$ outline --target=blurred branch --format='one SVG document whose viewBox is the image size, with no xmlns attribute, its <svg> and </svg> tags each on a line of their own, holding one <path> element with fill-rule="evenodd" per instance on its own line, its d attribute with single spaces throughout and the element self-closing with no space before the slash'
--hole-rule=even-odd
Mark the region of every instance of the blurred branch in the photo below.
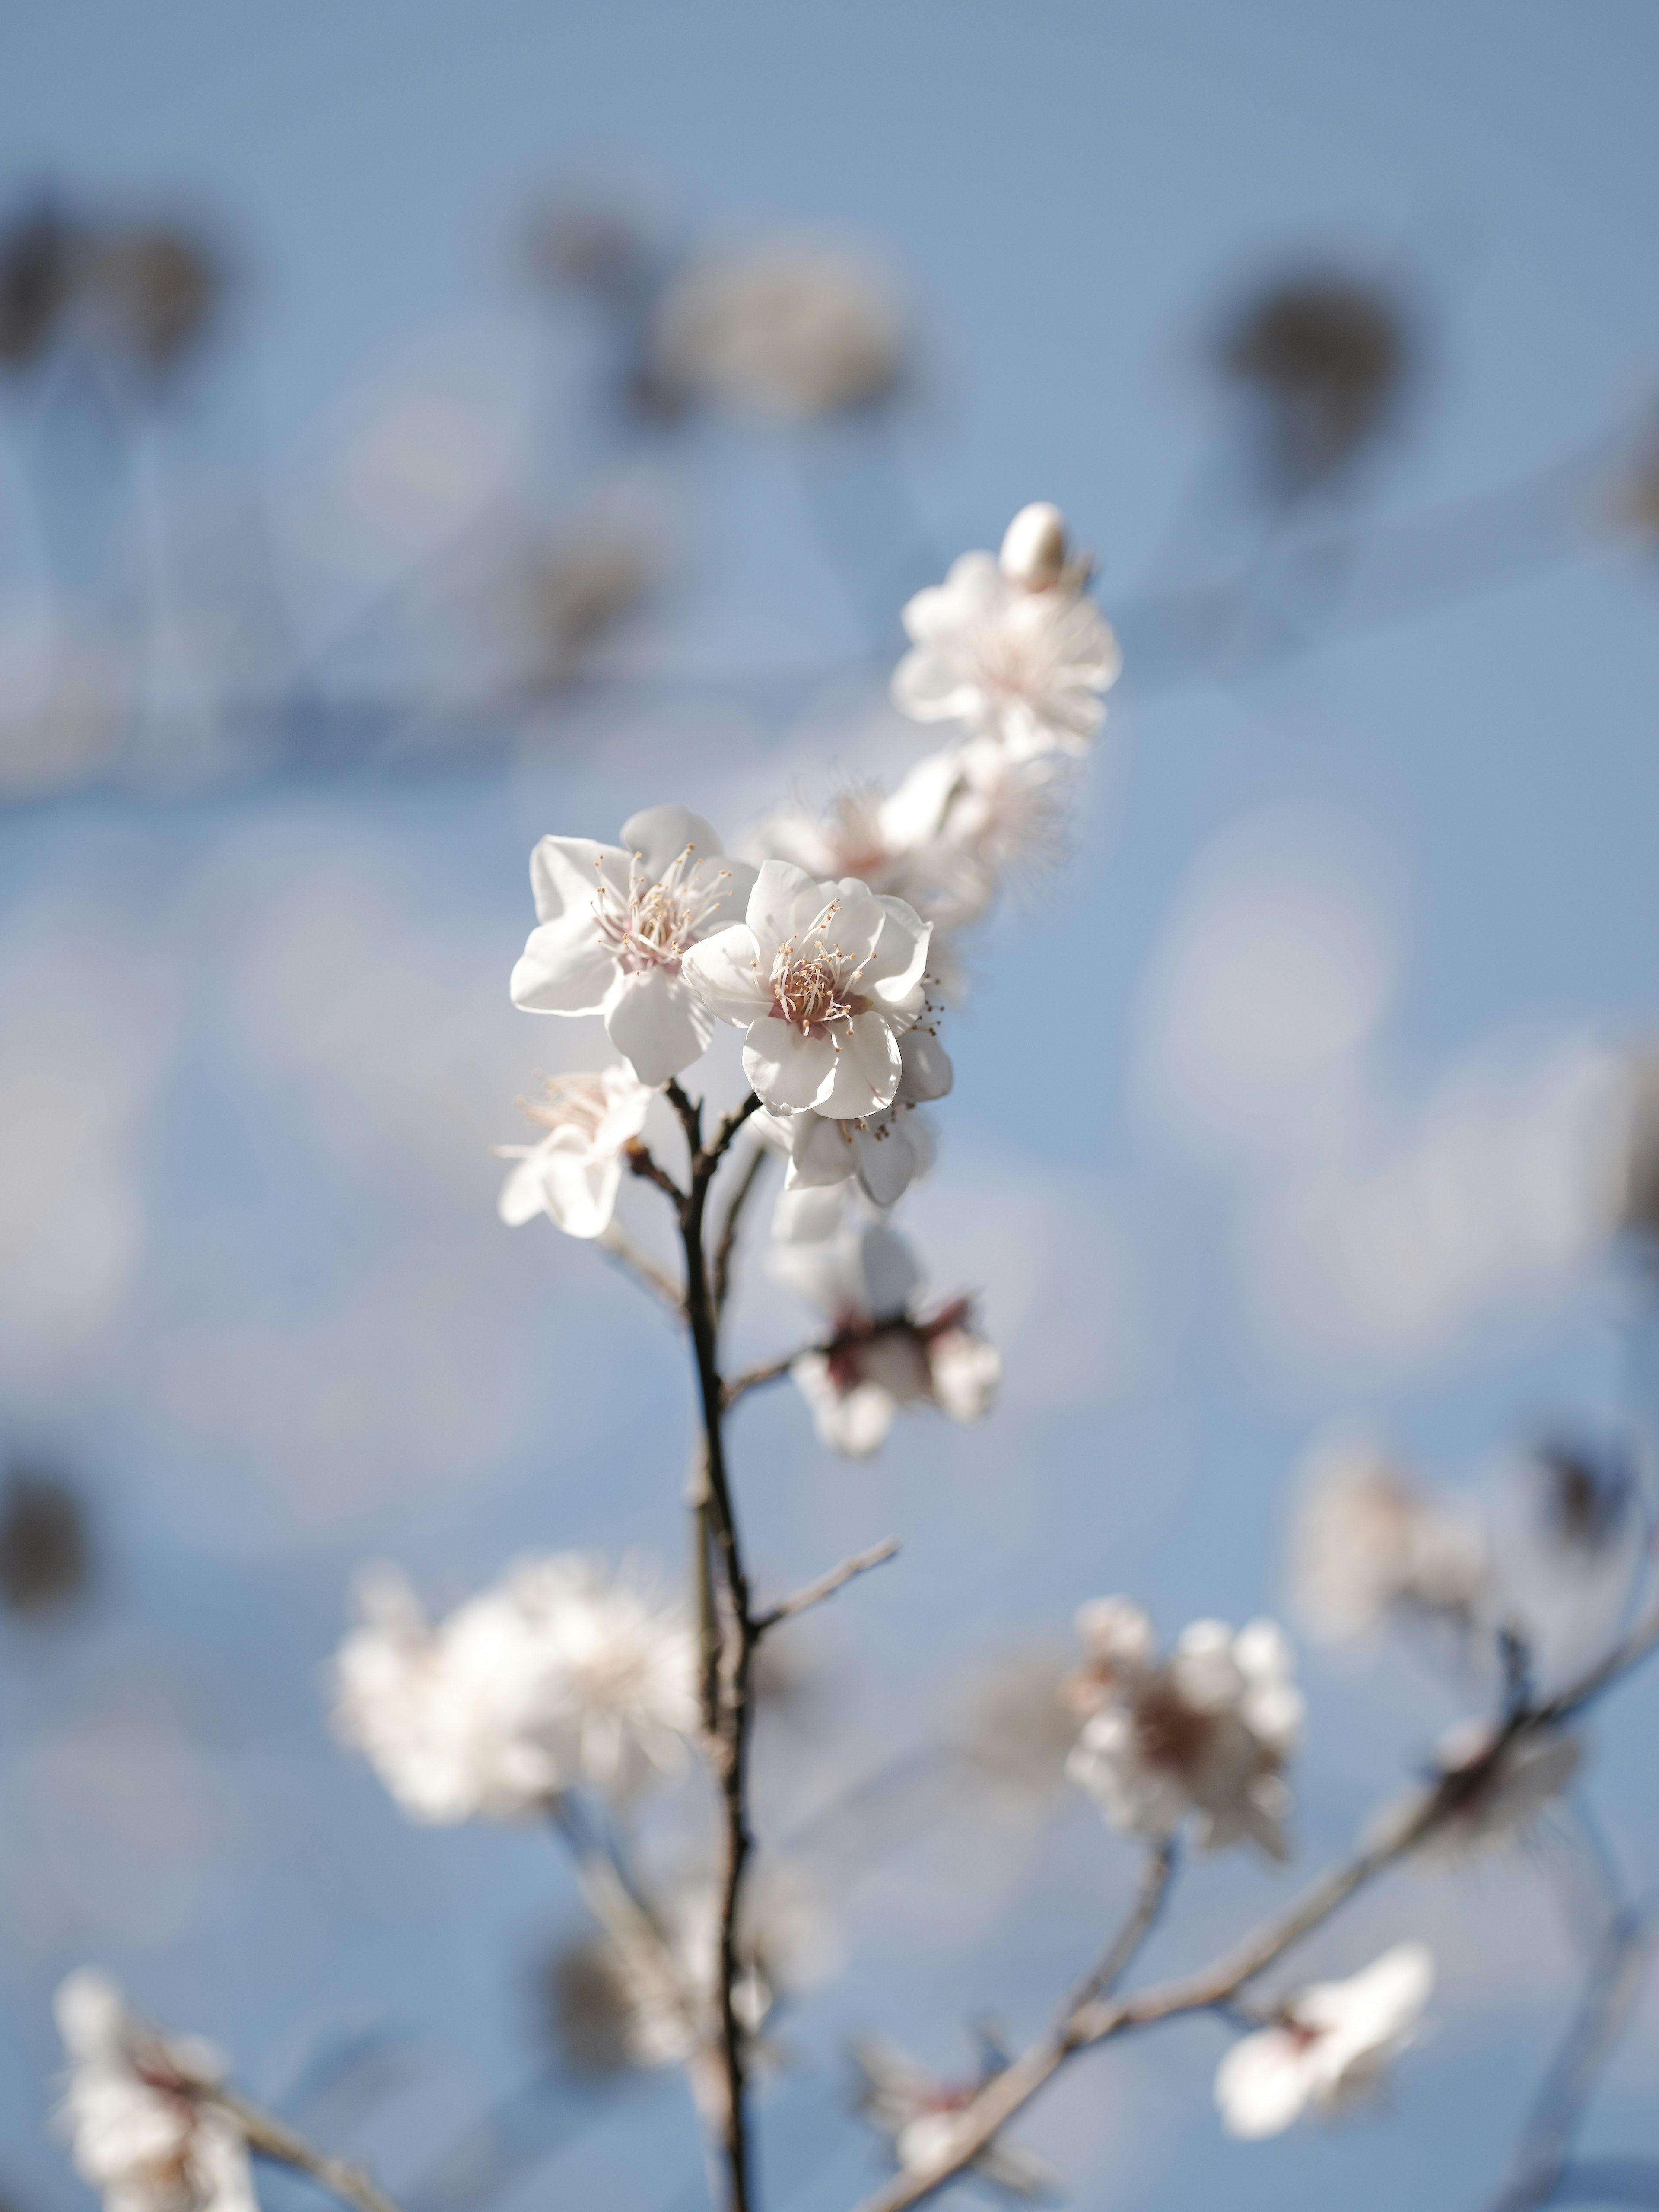
<svg viewBox="0 0 1659 2212">
<path fill-rule="evenodd" d="M 1626 2026 L 1646 1970 L 1654 1937 L 1649 1912 L 1629 1905 L 1615 1915 L 1587 1979 L 1580 2005 L 1540 2089 L 1516 2157 L 1511 2179 L 1492 2202 L 1491 2212 L 1528 2212 L 1554 2198 L 1597 2077 Z"/>
<path fill-rule="evenodd" d="M 600 1249 L 620 1262 L 641 1285 L 663 1300 L 678 1317 L 684 1318 L 684 1303 L 679 1285 L 629 1237 L 614 1219 L 596 1240 Z"/>
<path fill-rule="evenodd" d="M 359 2212 L 398 2212 L 398 2207 L 377 2188 L 363 2168 L 318 2151 L 296 2132 L 227 2087 L 204 2083 L 198 2093 L 202 2101 L 217 2106 L 236 2122 L 253 2154 L 307 2173 L 337 2197 L 357 2208 Z"/>
<path fill-rule="evenodd" d="M 757 1143 L 750 1158 L 726 1208 L 719 1234 L 713 1266 L 712 1285 L 713 1304 L 717 1320 L 723 1314 L 730 1291 L 733 1256 L 743 1212 L 765 1166 L 768 1156 L 764 1145 Z"/>
<path fill-rule="evenodd" d="M 896 1556 L 901 1547 L 901 1540 L 893 1536 L 849 1559 L 777 1605 L 755 1617 L 754 1630 L 757 1638 L 786 1620 L 794 1617 L 832 1596 L 850 1582 Z"/>
</svg>

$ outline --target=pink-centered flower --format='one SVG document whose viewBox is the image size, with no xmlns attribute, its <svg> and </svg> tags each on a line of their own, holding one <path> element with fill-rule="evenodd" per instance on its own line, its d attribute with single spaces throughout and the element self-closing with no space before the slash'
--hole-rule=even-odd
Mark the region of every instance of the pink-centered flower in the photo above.
<svg viewBox="0 0 1659 2212">
<path fill-rule="evenodd" d="M 893 1103 L 902 1071 L 900 1039 L 925 1018 L 927 1005 L 923 981 L 931 931 L 903 901 L 876 896 L 857 879 L 821 883 L 788 863 L 769 860 L 759 869 L 743 921 L 691 946 L 684 956 L 684 975 L 711 1013 L 745 1030 L 744 1071 L 765 1107 L 777 1114 L 813 1109 L 835 1118 L 854 1118 L 881 1111 Z"/>
<path fill-rule="evenodd" d="M 1000 1379 L 1000 1357 L 973 1324 L 971 1301 L 957 1298 L 930 1315 L 919 1310 L 920 1268 L 907 1243 L 884 1226 L 848 1229 L 817 1242 L 789 1241 L 775 1243 L 769 1259 L 773 1276 L 822 1311 L 831 1327 L 828 1345 L 796 1358 L 790 1373 L 811 1409 L 821 1441 L 849 1457 L 866 1457 L 880 1447 L 901 1407 L 929 1401 L 955 1422 L 971 1425 L 988 1412 Z"/>
<path fill-rule="evenodd" d="M 1273 2023 L 1240 2039 L 1224 2057 L 1215 2078 L 1215 2098 L 1227 2130 L 1237 2136 L 1255 2140 L 1281 2132 L 1310 2107 L 1326 2115 L 1340 2111 L 1376 2093 L 1392 2062 L 1413 2039 L 1434 1981 L 1433 1954 L 1419 1942 L 1395 1946 L 1359 1973 L 1345 1980 L 1310 1985 L 1288 1997 Z"/>
<path fill-rule="evenodd" d="M 1121 657 L 1115 634 L 1082 590 L 1083 576 L 1063 555 L 1056 561 L 1034 553 L 1028 508 L 1011 524 L 1000 560 L 981 550 L 965 554 L 953 564 L 944 584 L 919 592 L 903 609 L 904 625 L 914 646 L 894 673 L 891 696 L 901 709 L 918 720 L 959 720 L 976 734 L 996 737 L 1017 757 L 1085 750 L 1105 719 L 1102 696 L 1120 673 Z M 1056 514 L 1047 509 L 1050 549 Z"/>
<path fill-rule="evenodd" d="M 612 1044 L 630 1061 L 641 1083 L 660 1086 L 700 1056 L 714 1032 L 711 1014 L 683 972 L 689 952 L 739 911 L 755 878 L 750 865 L 726 858 L 711 826 L 681 805 L 664 805 L 637 813 L 623 825 L 619 848 L 582 838 L 544 836 L 532 854 L 532 883 L 539 921 L 511 975 L 513 1003 L 525 1010 L 562 1015 L 601 1014 Z"/>
<path fill-rule="evenodd" d="M 627 1066 L 613 1066 L 596 1073 L 571 1074 L 547 1079 L 542 1099 L 525 1104 L 527 1114 L 546 1132 L 534 1146 L 497 1146 L 497 1156 L 515 1162 L 503 1185 L 499 1201 L 500 1218 L 509 1225 L 520 1225 L 544 1212 L 568 1234 L 585 1239 L 601 1235 L 611 1221 L 627 1147 L 642 1130 L 653 1094 Z"/>
<path fill-rule="evenodd" d="M 1304 1703 L 1291 1680 L 1291 1652 L 1282 1632 L 1271 1620 L 1257 1620 L 1237 1633 L 1218 1620 L 1197 1621 L 1185 1630 L 1165 1660 L 1158 1660 L 1151 1620 L 1127 1599 L 1111 1598 L 1085 1606 L 1078 1617 L 1085 1665 L 1071 1684 L 1072 1702 L 1090 1716 L 1067 1766 L 1071 1777 L 1095 1796 L 1107 1820 L 1127 1833 L 1171 1837 L 1190 1815 L 1196 1820 L 1200 1848 L 1212 1851 L 1249 1837 L 1274 1859 L 1285 1859 L 1290 1796 L 1283 1772 L 1300 1737 Z"/>
</svg>

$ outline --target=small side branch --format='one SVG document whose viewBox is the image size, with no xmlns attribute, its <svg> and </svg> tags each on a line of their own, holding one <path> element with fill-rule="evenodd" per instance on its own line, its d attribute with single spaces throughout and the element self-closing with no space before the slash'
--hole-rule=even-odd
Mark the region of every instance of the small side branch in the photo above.
<svg viewBox="0 0 1659 2212">
<path fill-rule="evenodd" d="M 757 1142 L 726 1210 L 719 1234 L 712 1269 L 711 1293 L 714 1315 L 717 1322 L 724 1312 L 731 1288 L 732 1266 L 743 1212 L 767 1163 L 768 1154 L 766 1146 Z"/>
<path fill-rule="evenodd" d="M 254 2154 L 307 2174 L 338 2198 L 364 2212 L 398 2212 L 398 2207 L 377 2188 L 364 2169 L 317 2150 L 295 2131 L 227 2087 L 206 2084 L 200 2092 L 200 2101 L 218 2106 L 234 2120 Z"/>
<path fill-rule="evenodd" d="M 680 1286 L 665 1270 L 637 1245 L 615 1221 L 611 1222 L 596 1240 L 599 1249 L 615 1259 L 647 1290 L 662 1300 L 678 1319 L 684 1319 L 684 1304 Z"/>
<path fill-rule="evenodd" d="M 786 1620 L 797 1616 L 830 1598 L 854 1580 L 896 1556 L 901 1547 L 901 1540 L 893 1536 L 849 1559 L 769 1610 L 756 1615 L 752 1626 L 757 1640 Z"/>
<path fill-rule="evenodd" d="M 687 1202 L 686 1194 L 673 1179 L 658 1163 L 647 1146 L 636 1139 L 627 1146 L 625 1156 L 630 1171 L 641 1179 L 650 1182 L 664 1192 L 675 1207 L 677 1214 L 683 1216 Z"/>
<path fill-rule="evenodd" d="M 1066 2009 L 1066 2020 L 1071 2023 L 1086 2019 L 1091 2006 L 1112 1993 L 1133 1964 L 1159 1918 L 1175 1874 L 1178 1850 L 1174 1838 L 1164 1838 L 1148 1856 L 1133 1910 L 1100 1961 L 1073 1994 Z"/>
<path fill-rule="evenodd" d="M 801 1350 L 744 1371 L 724 1384 L 724 1402 L 727 1410 L 751 1391 L 769 1385 L 787 1377 L 797 1359 L 803 1356 L 803 1352 L 823 1347 L 805 1347 Z"/>
</svg>

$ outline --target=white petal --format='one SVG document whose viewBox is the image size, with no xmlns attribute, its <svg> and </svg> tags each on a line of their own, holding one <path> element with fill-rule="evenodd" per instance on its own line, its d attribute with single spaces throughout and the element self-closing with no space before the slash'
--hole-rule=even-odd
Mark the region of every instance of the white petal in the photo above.
<svg viewBox="0 0 1659 2212">
<path fill-rule="evenodd" d="M 853 1017 L 840 1035 L 838 1052 L 827 1039 L 823 1042 L 831 1059 L 830 1078 L 812 1101 L 822 1113 L 838 1118 L 862 1116 L 885 1109 L 893 1100 L 902 1068 L 899 1050 L 890 1024 L 878 1013 L 870 1012 Z M 761 1028 L 787 1027 L 787 1024 L 768 1022 L 750 1031 L 751 1040 Z"/>
<path fill-rule="evenodd" d="M 904 901 L 890 896 L 880 899 L 884 920 L 874 951 L 863 966 L 860 980 L 864 988 L 877 996 L 885 1005 L 901 1006 L 918 985 L 925 969 L 932 930 Z"/>
<path fill-rule="evenodd" d="M 907 1031 L 899 1042 L 902 1068 L 896 1098 L 906 1103 L 932 1101 L 948 1095 L 953 1087 L 954 1072 L 951 1060 L 931 1028 L 919 1025 Z"/>
<path fill-rule="evenodd" d="M 1227 2131 L 1238 2138 L 1260 2139 L 1284 2131 L 1304 2110 L 1312 2087 L 1312 2076 L 1296 2038 L 1275 2027 L 1243 2038 L 1224 2057 L 1215 2079 L 1215 2097 Z"/>
<path fill-rule="evenodd" d="M 614 952 L 600 936 L 592 914 L 579 909 L 544 923 L 532 932 L 509 980 L 509 994 L 514 1005 L 524 1010 L 570 1015 L 598 1012 L 617 970 Z"/>
<path fill-rule="evenodd" d="M 619 975 L 605 1006 L 605 1029 L 613 1044 L 627 1057 L 642 1084 L 659 1087 L 701 1056 L 713 1035 L 714 1014 L 683 977 L 658 968 L 632 976 Z"/>
<path fill-rule="evenodd" d="M 755 936 L 745 922 L 722 930 L 689 948 L 681 963 L 681 975 L 716 1018 L 745 1028 L 768 1013 L 771 1002 L 769 969 L 763 969 Z"/>
<path fill-rule="evenodd" d="M 810 1038 L 788 1022 L 769 1016 L 752 1023 L 744 1050 L 743 1063 L 746 1079 L 770 1109 L 794 1111 L 813 1107 L 829 1094 L 836 1081 L 840 1058 L 829 1037 Z"/>
<path fill-rule="evenodd" d="M 629 857 L 618 848 L 602 845 L 591 839 L 550 836 L 541 839 L 531 854 L 531 880 L 538 920 L 546 922 L 574 911 L 590 911 L 603 884 L 625 895 L 629 879 Z"/>
<path fill-rule="evenodd" d="M 893 704 L 914 720 L 925 722 L 965 717 L 980 698 L 977 687 L 965 682 L 958 666 L 929 646 L 918 646 L 905 655 L 896 667 L 890 688 Z"/>
<path fill-rule="evenodd" d="M 696 860 L 720 856 L 723 848 L 718 835 L 708 823 L 679 803 L 667 803 L 637 811 L 623 825 L 620 844 L 630 857 L 638 854 L 646 879 L 657 882 L 690 846 Z"/>
</svg>

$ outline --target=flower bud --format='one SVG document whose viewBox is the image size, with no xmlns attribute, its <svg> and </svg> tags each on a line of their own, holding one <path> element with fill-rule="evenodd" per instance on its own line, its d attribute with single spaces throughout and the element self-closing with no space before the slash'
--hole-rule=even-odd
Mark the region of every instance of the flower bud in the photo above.
<svg viewBox="0 0 1659 2212">
<path fill-rule="evenodd" d="M 1010 524 L 1000 548 L 1000 564 L 1005 576 L 1015 584 L 1032 592 L 1050 588 L 1062 580 L 1066 572 L 1066 533 L 1064 516 L 1054 504 L 1040 501 L 1025 506 Z"/>
</svg>

